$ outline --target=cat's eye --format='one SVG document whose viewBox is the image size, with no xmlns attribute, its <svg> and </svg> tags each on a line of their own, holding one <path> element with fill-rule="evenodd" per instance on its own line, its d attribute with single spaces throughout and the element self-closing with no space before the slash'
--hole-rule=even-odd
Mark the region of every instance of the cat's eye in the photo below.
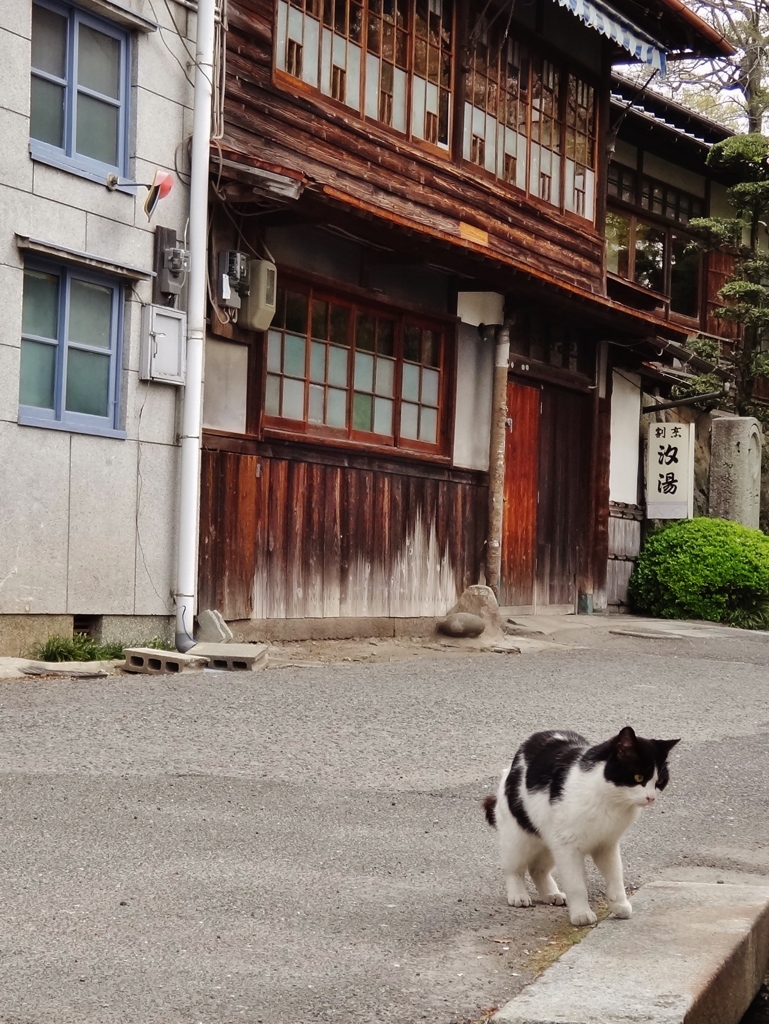
<svg viewBox="0 0 769 1024">
<path fill-rule="evenodd" d="M 639 784 L 643 783 L 643 775 L 637 773 L 634 777 L 635 782 Z"/>
</svg>

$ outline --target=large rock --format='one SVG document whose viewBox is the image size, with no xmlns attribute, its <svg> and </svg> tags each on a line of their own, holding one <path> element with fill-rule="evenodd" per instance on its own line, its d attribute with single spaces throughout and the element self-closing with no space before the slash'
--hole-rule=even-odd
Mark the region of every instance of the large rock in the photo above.
<svg viewBox="0 0 769 1024">
<path fill-rule="evenodd" d="M 444 619 L 439 621 L 437 627 L 440 632 L 453 637 L 477 637 L 485 631 L 486 623 L 482 617 L 466 612 L 451 613 Z"/>
<path fill-rule="evenodd" d="M 502 635 L 502 622 L 497 601 L 493 591 L 489 587 L 482 585 L 472 585 L 465 590 L 455 605 L 438 625 L 440 631 L 453 636 L 478 636 L 482 632 L 489 636 Z M 476 632 L 449 632 L 449 629 L 475 630 L 478 624 L 470 621 L 478 618 L 484 627 Z M 447 628 L 443 627 L 458 616 L 470 617 L 460 621 L 461 625 L 455 621 Z"/>
</svg>

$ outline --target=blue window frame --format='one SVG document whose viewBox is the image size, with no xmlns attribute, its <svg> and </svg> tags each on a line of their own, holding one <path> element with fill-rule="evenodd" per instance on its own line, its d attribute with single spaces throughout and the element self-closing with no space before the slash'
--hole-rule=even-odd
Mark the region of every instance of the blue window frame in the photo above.
<svg viewBox="0 0 769 1024">
<path fill-rule="evenodd" d="M 107 277 L 78 268 L 33 261 L 25 265 L 24 280 L 19 400 L 19 423 L 120 437 L 126 434 L 118 428 L 119 414 L 123 292 L 122 285 Z"/>
<path fill-rule="evenodd" d="M 130 91 L 130 36 L 126 31 L 85 11 L 53 0 L 38 0 L 33 4 L 32 29 L 30 151 L 34 158 L 103 182 L 110 173 L 124 180 L 127 175 L 128 110 Z"/>
</svg>

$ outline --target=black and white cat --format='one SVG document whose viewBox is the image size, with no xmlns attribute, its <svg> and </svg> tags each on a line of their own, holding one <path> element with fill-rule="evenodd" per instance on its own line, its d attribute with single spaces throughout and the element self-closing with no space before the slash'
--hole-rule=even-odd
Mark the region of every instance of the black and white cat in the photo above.
<svg viewBox="0 0 769 1024">
<path fill-rule="evenodd" d="M 630 918 L 632 910 L 625 892 L 619 840 L 644 807 L 654 804 L 658 790 L 663 790 L 669 781 L 667 757 L 679 740 L 657 740 L 638 737 L 629 725 L 612 738 L 593 747 L 582 735 L 568 731 L 536 732 L 519 747 L 509 770 L 503 773 L 496 798 L 488 795 L 483 802 L 488 823 L 497 828 L 508 903 L 516 907 L 532 906 L 525 882 L 527 868 L 541 898 L 548 903 L 568 906 L 571 923 L 580 926 L 595 924 L 597 918 L 589 905 L 585 874 L 585 856 L 589 854 L 604 877 L 610 911 L 618 918 Z M 555 867 L 564 891 L 560 890 L 550 871 Z"/>
</svg>

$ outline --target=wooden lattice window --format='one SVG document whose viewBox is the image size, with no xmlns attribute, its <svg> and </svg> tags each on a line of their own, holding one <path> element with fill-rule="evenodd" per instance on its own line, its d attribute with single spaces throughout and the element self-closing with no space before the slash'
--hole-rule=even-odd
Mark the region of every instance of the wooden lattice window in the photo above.
<svg viewBox="0 0 769 1024">
<path fill-rule="evenodd" d="M 264 411 L 266 428 L 441 454 L 446 439 L 447 397 L 447 343 L 443 326 L 384 308 L 378 308 L 296 284 L 279 287 L 276 316 L 266 336 L 266 357 Z"/>
</svg>

